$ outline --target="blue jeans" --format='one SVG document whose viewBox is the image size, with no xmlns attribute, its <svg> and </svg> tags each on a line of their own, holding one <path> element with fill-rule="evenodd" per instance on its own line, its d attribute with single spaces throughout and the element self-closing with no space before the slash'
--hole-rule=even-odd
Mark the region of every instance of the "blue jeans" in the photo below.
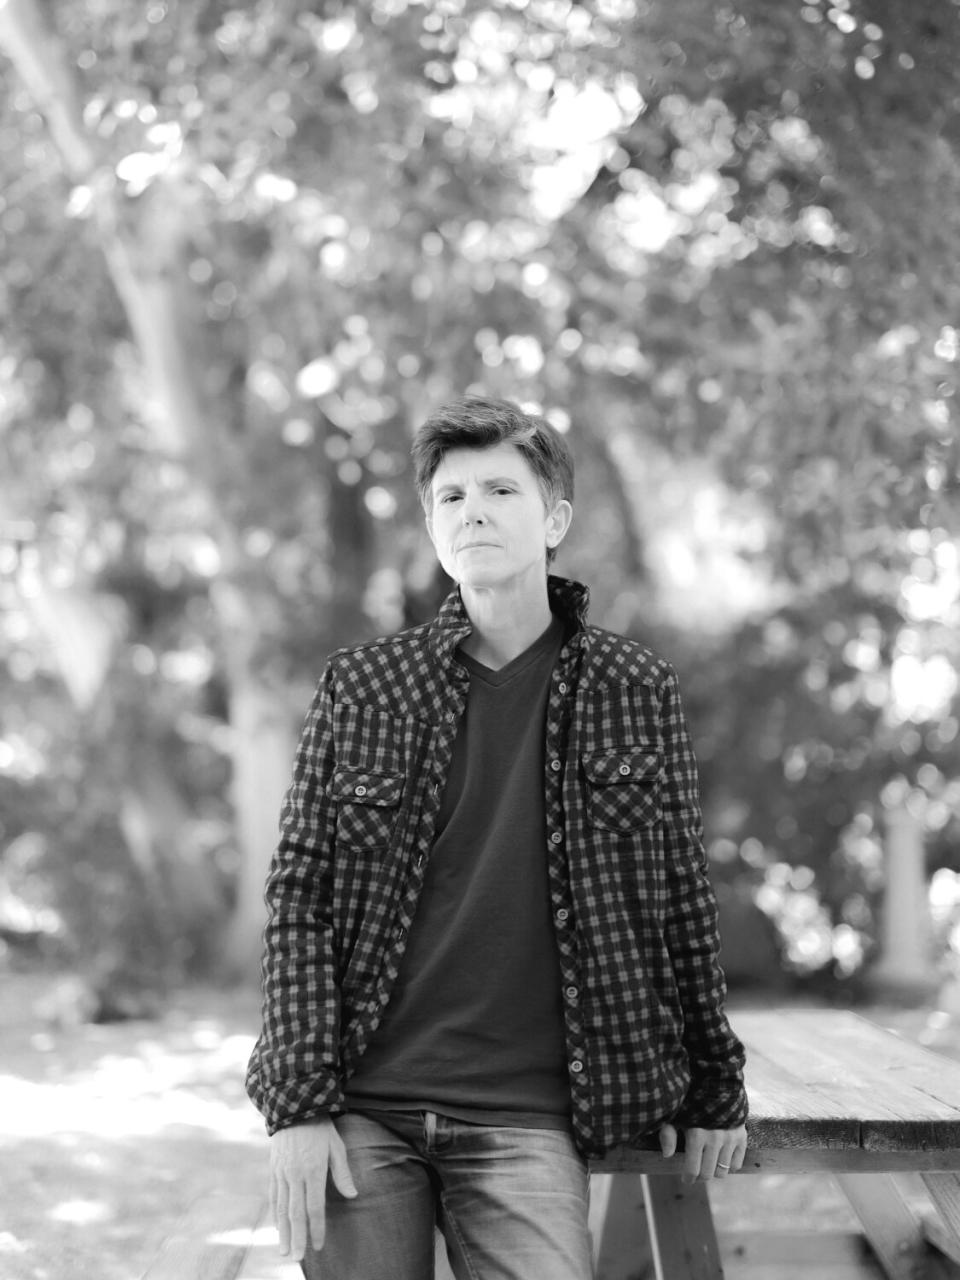
<svg viewBox="0 0 960 1280">
<path fill-rule="evenodd" d="M 590 1280 L 593 1271 L 587 1226 L 588 1178 L 586 1166 L 566 1131 L 477 1125 L 426 1112 L 347 1113 L 335 1122 L 345 1145 L 358 1193 L 356 1199 L 344 1199 L 328 1181 L 326 1201 L 326 1239 L 321 1252 L 308 1248 L 302 1267 L 306 1280 L 431 1280 L 434 1275 L 434 1228 L 438 1225 L 445 1239 L 450 1263 L 457 1280 Z"/>
</svg>

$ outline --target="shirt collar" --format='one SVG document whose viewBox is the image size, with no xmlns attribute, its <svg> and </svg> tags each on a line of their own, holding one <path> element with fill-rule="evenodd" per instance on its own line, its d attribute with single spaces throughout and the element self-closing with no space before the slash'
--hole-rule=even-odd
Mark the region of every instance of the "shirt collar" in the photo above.
<svg viewBox="0 0 960 1280">
<path fill-rule="evenodd" d="M 473 631 L 457 586 L 447 597 L 430 627 L 430 641 L 439 661 L 445 665 L 449 662 L 456 648 Z M 565 623 L 572 638 L 576 639 L 585 628 L 589 601 L 589 589 L 581 583 L 553 575 L 547 575 L 548 596 L 551 608 Z"/>
</svg>

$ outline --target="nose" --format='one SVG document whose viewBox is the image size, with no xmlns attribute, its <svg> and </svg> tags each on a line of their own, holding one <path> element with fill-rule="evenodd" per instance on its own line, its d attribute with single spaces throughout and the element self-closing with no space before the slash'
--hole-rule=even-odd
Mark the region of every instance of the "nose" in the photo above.
<svg viewBox="0 0 960 1280">
<path fill-rule="evenodd" d="M 482 494 L 475 490 L 470 490 L 465 493 L 460 515 L 465 525 L 484 524 L 486 519 L 484 509 Z"/>
</svg>

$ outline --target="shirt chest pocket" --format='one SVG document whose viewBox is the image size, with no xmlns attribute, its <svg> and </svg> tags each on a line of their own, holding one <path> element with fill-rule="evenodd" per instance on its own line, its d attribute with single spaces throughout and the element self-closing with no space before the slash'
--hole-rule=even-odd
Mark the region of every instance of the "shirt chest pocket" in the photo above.
<svg viewBox="0 0 960 1280">
<path fill-rule="evenodd" d="M 591 825 L 597 828 L 619 832 L 630 832 L 654 824 L 662 816 L 661 775 L 661 760 L 659 754 L 648 746 L 641 745 L 591 753 L 580 757 L 586 782 L 587 815 Z"/>
<path fill-rule="evenodd" d="M 378 772 L 356 767 L 342 767 L 335 770 L 332 786 L 332 797 L 337 806 L 336 837 L 339 846 L 360 849 L 374 849 L 388 846 L 394 833 L 404 784 L 403 774 L 398 772 Z"/>
</svg>

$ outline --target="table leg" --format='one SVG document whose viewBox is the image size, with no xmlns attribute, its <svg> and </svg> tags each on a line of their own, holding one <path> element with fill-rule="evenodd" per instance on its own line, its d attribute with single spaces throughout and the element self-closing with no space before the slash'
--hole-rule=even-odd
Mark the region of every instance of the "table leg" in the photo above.
<svg viewBox="0 0 960 1280">
<path fill-rule="evenodd" d="M 879 1173 L 863 1174 L 837 1174 L 837 1180 L 860 1219 L 866 1236 L 888 1280 L 921 1280 L 926 1273 L 925 1242 L 921 1225 L 903 1198 L 891 1175 Z"/>
<path fill-rule="evenodd" d="M 954 1260 L 960 1260 L 960 1176 L 950 1172 L 923 1173 L 922 1178 L 937 1211 L 949 1234 L 950 1239 L 943 1242 L 943 1246 Z"/>
<path fill-rule="evenodd" d="M 638 1174 L 619 1173 L 604 1176 L 610 1180 L 602 1222 L 597 1224 L 597 1237 L 595 1253 L 595 1268 L 596 1280 L 656 1280 L 645 1213 L 644 1177 Z"/>
<path fill-rule="evenodd" d="M 706 1185 L 700 1181 L 686 1186 L 679 1178 L 667 1174 L 643 1177 L 643 1188 L 656 1280 L 723 1280 L 723 1270 Z"/>
</svg>

